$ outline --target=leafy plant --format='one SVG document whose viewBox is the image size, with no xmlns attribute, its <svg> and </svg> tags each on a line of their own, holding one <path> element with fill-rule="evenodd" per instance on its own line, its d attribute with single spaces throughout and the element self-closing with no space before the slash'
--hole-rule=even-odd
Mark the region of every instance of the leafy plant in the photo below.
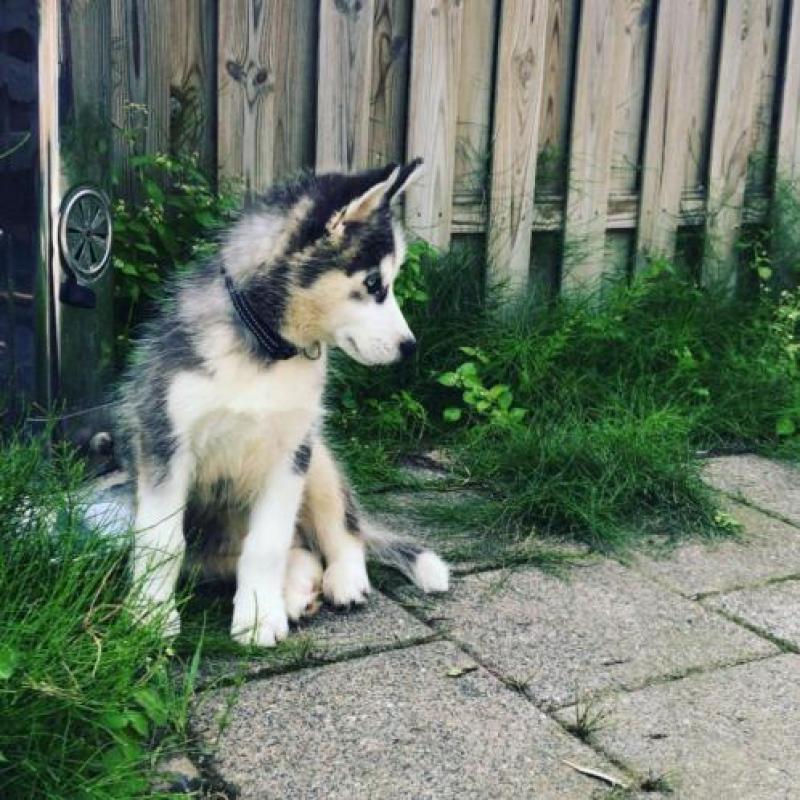
<svg viewBox="0 0 800 800">
<path fill-rule="evenodd" d="M 408 246 L 404 265 L 397 277 L 394 286 L 395 295 L 401 308 L 414 304 L 425 304 L 429 298 L 426 287 L 425 266 L 437 258 L 436 250 L 424 240 L 416 240 Z"/>
<path fill-rule="evenodd" d="M 214 252 L 216 245 L 212 236 L 231 219 L 238 204 L 237 194 L 230 185 L 217 190 L 199 167 L 196 155 L 179 158 L 159 154 L 131 156 L 129 163 L 133 171 L 133 184 L 129 191 L 137 200 L 118 198 L 114 205 L 114 256 L 117 334 L 124 349 L 132 327 L 146 315 L 152 303 L 163 296 L 165 282 L 170 276 Z"/>
<path fill-rule="evenodd" d="M 438 382 L 444 386 L 463 390 L 462 399 L 465 406 L 475 415 L 498 425 L 511 426 L 521 422 L 527 413 L 525 409 L 513 406 L 513 394 L 509 385 L 500 383 L 486 387 L 480 374 L 480 368 L 490 363 L 490 357 L 480 348 L 463 346 L 458 349 L 466 355 L 471 356 L 474 360 L 462 363 L 453 371 L 443 372 L 438 378 Z M 462 409 L 456 406 L 449 406 L 443 410 L 443 418 L 448 422 L 458 422 L 462 417 Z"/>
</svg>

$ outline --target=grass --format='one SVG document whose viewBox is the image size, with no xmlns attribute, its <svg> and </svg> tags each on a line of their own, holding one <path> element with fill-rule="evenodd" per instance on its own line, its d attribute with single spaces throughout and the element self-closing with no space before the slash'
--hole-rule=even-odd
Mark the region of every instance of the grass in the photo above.
<svg viewBox="0 0 800 800">
<path fill-rule="evenodd" d="M 99 536 L 80 523 L 80 488 L 83 476 L 80 462 L 65 449 L 46 457 L 41 442 L 10 438 L 3 442 L 0 463 L 0 727 L 0 782 L 3 798 L 121 798 L 162 796 L 149 789 L 158 757 L 186 744 L 189 702 L 198 665 L 197 647 L 184 662 L 177 660 L 154 628 L 137 626 L 120 606 L 126 591 L 126 543 Z"/>
<path fill-rule="evenodd" d="M 764 280 L 749 297 L 730 298 L 713 290 L 699 288 L 688 272 L 661 262 L 634 281 L 605 289 L 602 305 L 593 298 L 562 299 L 545 306 L 520 303 L 511 309 L 481 295 L 483 263 L 467 249 L 440 256 L 422 249 L 421 284 L 404 306 L 420 344 L 416 362 L 397 368 L 370 371 L 343 359 L 336 362 L 330 430 L 357 483 L 372 504 L 383 505 L 381 491 L 391 484 L 410 484 L 393 466 L 409 452 L 432 447 L 444 449 L 453 460 L 453 480 L 437 488 L 472 487 L 477 493 L 465 503 L 453 504 L 447 491 L 416 506 L 414 513 L 432 520 L 455 543 L 450 557 L 472 559 L 489 549 L 513 561 L 536 560 L 536 543 L 546 536 L 571 537 L 601 551 L 620 550 L 646 534 L 725 534 L 731 525 L 701 480 L 696 451 L 754 450 L 789 458 L 800 456 L 800 374 L 798 370 L 799 295 L 772 290 Z M 464 542 L 463 530 L 478 530 L 482 535 Z"/>
</svg>

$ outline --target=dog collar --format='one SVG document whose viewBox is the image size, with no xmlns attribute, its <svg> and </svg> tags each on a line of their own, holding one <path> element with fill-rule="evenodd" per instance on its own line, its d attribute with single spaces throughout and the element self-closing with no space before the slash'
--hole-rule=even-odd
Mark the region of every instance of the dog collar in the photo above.
<svg viewBox="0 0 800 800">
<path fill-rule="evenodd" d="M 240 321 L 250 332 L 258 343 L 261 354 L 271 360 L 287 360 L 301 354 L 312 360 L 320 357 L 321 347 L 318 343 L 311 352 L 306 348 L 299 348 L 288 341 L 259 317 L 243 293 L 237 290 L 230 276 L 222 266 L 219 270 L 224 278 L 226 288 L 233 306 Z"/>
</svg>

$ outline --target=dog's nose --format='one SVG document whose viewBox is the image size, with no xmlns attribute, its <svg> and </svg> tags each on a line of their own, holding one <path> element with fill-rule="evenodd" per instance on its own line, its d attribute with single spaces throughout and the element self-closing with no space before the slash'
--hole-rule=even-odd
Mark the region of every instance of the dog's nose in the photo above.
<svg viewBox="0 0 800 800">
<path fill-rule="evenodd" d="M 415 354 L 417 347 L 417 342 L 413 337 L 402 341 L 399 346 L 402 359 L 408 359 Z"/>
</svg>

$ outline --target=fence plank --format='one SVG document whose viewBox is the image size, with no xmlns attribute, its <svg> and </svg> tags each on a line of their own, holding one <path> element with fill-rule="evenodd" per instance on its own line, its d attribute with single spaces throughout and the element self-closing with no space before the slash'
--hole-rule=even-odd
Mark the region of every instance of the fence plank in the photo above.
<svg viewBox="0 0 800 800">
<path fill-rule="evenodd" d="M 220 0 L 218 30 L 218 163 L 221 176 L 241 179 L 247 194 L 261 190 L 269 184 L 313 160 L 313 80 L 316 22 L 313 0 L 294 0 L 290 4 L 278 0 Z"/>
<path fill-rule="evenodd" d="M 319 70 L 324 79 L 318 82 L 316 167 L 321 171 L 339 170 L 352 171 L 367 167 L 374 13 L 374 0 L 322 0 L 320 11 L 319 46 Z"/>
<path fill-rule="evenodd" d="M 715 108 L 710 147 L 706 234 L 707 243 L 703 277 L 706 284 L 717 283 L 733 287 L 736 278 L 735 244 L 741 220 L 749 157 L 755 145 L 755 119 L 758 101 L 760 72 L 758 67 L 765 30 L 765 18 L 762 12 L 762 0 L 728 0 L 724 16 Z"/>
<path fill-rule="evenodd" d="M 777 147 L 777 173 L 779 178 L 800 181 L 800 0 L 793 0 L 790 14 L 787 34 L 786 55 Z"/>
<path fill-rule="evenodd" d="M 570 109 L 570 100 L 573 77 L 576 24 L 579 12 L 579 0 L 551 0 L 547 23 L 546 64 L 539 137 L 539 149 L 535 187 L 537 196 L 542 196 L 563 193 L 566 185 L 566 178 Z"/>
<path fill-rule="evenodd" d="M 493 85 L 493 72 L 498 10 L 497 0 L 484 0 L 482 3 L 465 3 L 461 48 L 461 66 L 459 75 L 454 178 L 454 194 L 456 203 L 481 202 L 486 199 L 487 192 Z"/>
<path fill-rule="evenodd" d="M 409 94 L 408 153 L 410 157 L 422 156 L 426 163 L 426 171 L 408 190 L 406 198 L 406 221 L 411 231 L 444 249 L 449 245 L 451 227 L 457 110 L 457 96 L 463 20 L 463 3 L 459 0 L 418 0 L 414 4 L 412 40 L 414 44 Z"/>
<path fill-rule="evenodd" d="M 315 160 L 318 20 L 317 0 L 280 0 L 279 13 L 273 16 L 271 37 L 275 54 L 273 65 L 275 95 L 273 108 L 274 118 L 274 133 L 273 180 L 282 180 L 304 169 L 313 167 Z"/>
<path fill-rule="evenodd" d="M 630 11 L 637 4 L 631 0 L 593 0 L 584 4 L 580 24 L 574 94 L 565 226 L 565 260 L 561 287 L 566 291 L 592 289 L 603 274 L 605 236 L 617 91 L 624 81 L 624 71 L 629 60 L 628 45 L 630 40 L 625 36 L 625 25 Z"/>
<path fill-rule="evenodd" d="M 643 111 L 645 99 L 652 22 L 656 9 L 656 0 L 629 0 L 625 13 L 625 22 L 615 47 L 621 48 L 623 61 L 618 76 L 617 100 L 614 109 L 614 130 L 609 191 L 615 193 L 635 190 L 639 184 L 641 146 L 643 130 Z"/>
<path fill-rule="evenodd" d="M 372 84 L 370 106 L 369 163 L 373 166 L 380 166 L 392 161 L 399 162 L 404 159 L 408 79 L 410 59 L 411 0 L 376 0 L 373 31 L 373 41 Z"/>
<path fill-rule="evenodd" d="M 703 90 L 702 81 L 697 80 L 698 59 L 693 34 L 701 26 L 708 7 L 708 0 L 664 0 L 659 4 L 652 66 L 653 70 L 647 116 L 637 235 L 638 267 L 645 266 L 648 257 L 659 256 L 671 257 L 674 253 L 686 161 L 690 158 L 691 144 L 690 134 L 697 95 Z"/>
<path fill-rule="evenodd" d="M 504 285 L 511 291 L 518 292 L 527 288 L 529 276 L 534 194 L 540 114 L 544 80 L 548 5 L 547 0 L 503 0 L 497 74 L 498 91 L 495 103 L 494 148 L 492 163 L 489 228 L 490 280 Z"/>
<path fill-rule="evenodd" d="M 112 104 L 111 109 L 114 132 L 114 162 L 121 177 L 120 189 L 127 197 L 132 195 L 131 178 L 127 159 L 134 154 L 167 152 L 169 145 L 170 115 L 169 110 L 170 48 L 169 7 L 157 0 L 111 0 L 111 38 Z"/>
<path fill-rule="evenodd" d="M 214 59 L 214 48 L 216 33 L 216 6 L 213 0 L 169 0 L 171 57 L 170 103 L 171 109 L 170 152 L 182 155 L 197 153 L 202 167 L 208 175 L 215 175 L 216 107 L 216 65 Z"/>
</svg>

